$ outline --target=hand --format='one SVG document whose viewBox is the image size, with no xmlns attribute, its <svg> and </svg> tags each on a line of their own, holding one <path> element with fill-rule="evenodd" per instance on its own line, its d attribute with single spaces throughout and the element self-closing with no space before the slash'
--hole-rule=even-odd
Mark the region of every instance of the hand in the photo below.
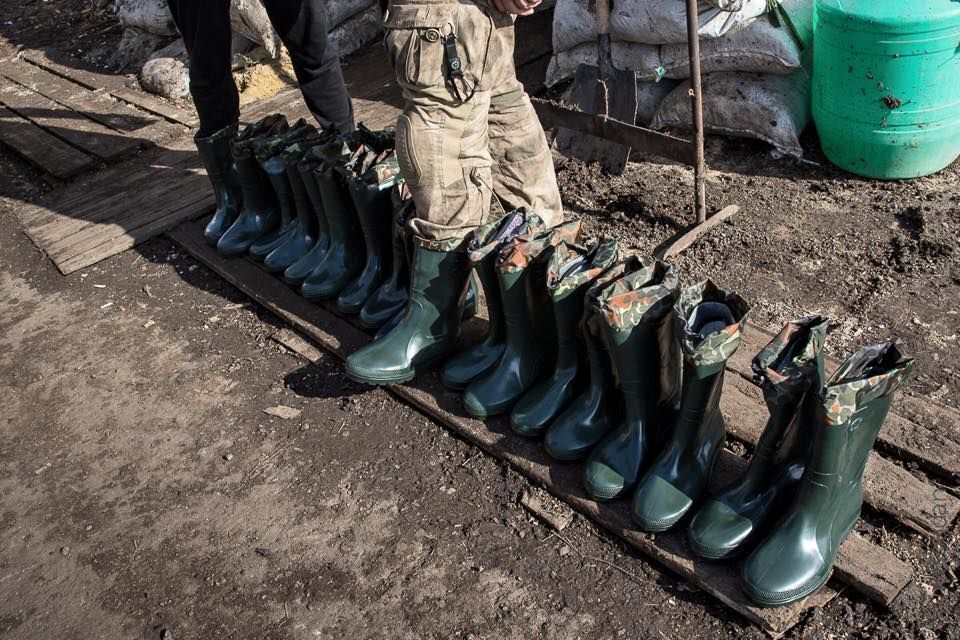
<svg viewBox="0 0 960 640">
<path fill-rule="evenodd" d="M 493 4 L 498 11 L 509 14 L 514 14 L 523 16 L 532 14 L 536 8 L 542 3 L 542 0 L 492 0 Z"/>
</svg>

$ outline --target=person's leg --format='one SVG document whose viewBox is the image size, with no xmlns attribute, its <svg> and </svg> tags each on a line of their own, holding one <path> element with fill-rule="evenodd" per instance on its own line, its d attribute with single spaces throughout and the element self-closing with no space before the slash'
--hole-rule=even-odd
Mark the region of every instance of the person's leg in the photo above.
<svg viewBox="0 0 960 640">
<path fill-rule="evenodd" d="M 551 153 L 538 117 L 523 86 L 517 79 L 514 64 L 514 29 L 511 23 L 502 23 L 495 31 L 491 45 L 491 56 L 503 61 L 496 69 L 496 77 L 492 78 L 489 123 L 489 148 L 493 163 L 493 191 L 507 210 L 524 207 L 538 214 L 548 227 L 562 222 L 562 206 Z"/>
<path fill-rule="evenodd" d="M 342 132 L 349 132 L 355 129 L 352 104 L 345 85 L 336 48 L 328 42 L 329 25 L 323 0 L 264 0 L 263 4 L 274 27 L 290 54 L 303 97 L 309 109 L 323 129 L 334 128 Z"/>
<path fill-rule="evenodd" d="M 168 0 L 170 9 L 189 56 L 190 89 L 200 122 L 199 137 L 209 136 L 235 123 L 239 116 L 239 97 L 231 72 L 231 29 L 229 17 L 230 0 Z"/>
</svg>

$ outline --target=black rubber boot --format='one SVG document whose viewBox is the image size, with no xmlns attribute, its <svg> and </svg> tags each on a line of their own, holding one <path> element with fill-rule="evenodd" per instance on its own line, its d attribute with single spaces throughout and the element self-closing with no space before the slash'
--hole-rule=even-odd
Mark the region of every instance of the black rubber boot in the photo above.
<svg viewBox="0 0 960 640">
<path fill-rule="evenodd" d="M 588 494 L 598 500 L 610 500 L 627 494 L 636 484 L 655 449 L 657 437 L 676 417 L 680 396 L 680 357 L 672 309 L 679 295 L 679 279 L 674 269 L 654 260 L 645 258 L 632 261 L 625 275 L 603 288 L 597 298 L 597 310 L 603 322 L 604 338 L 610 349 L 614 371 L 623 399 L 623 418 L 616 430 L 611 433 L 590 453 L 584 468 L 584 483 Z"/>
<path fill-rule="evenodd" d="M 322 156 L 318 151 L 318 147 L 312 147 L 297 167 L 315 217 L 316 240 L 309 252 L 288 267 L 284 272 L 283 277 L 286 282 L 293 286 L 300 286 L 309 275 L 322 261 L 330 247 L 330 232 L 321 196 L 313 174 L 323 161 Z"/>
<path fill-rule="evenodd" d="M 402 319 L 390 332 L 358 350 L 347 358 L 346 373 L 353 380 L 373 385 L 402 383 L 413 379 L 416 374 L 450 353 L 458 343 L 461 318 L 461 306 L 466 292 L 470 269 L 462 238 L 440 241 L 415 238 L 410 297 Z"/>
<path fill-rule="evenodd" d="M 815 316 L 789 323 L 753 360 L 753 371 L 761 386 L 770 415 L 745 473 L 698 508 L 688 528 L 688 541 L 697 555 L 710 559 L 725 559 L 733 556 L 748 546 L 757 535 L 771 524 L 793 496 L 804 470 L 812 442 L 810 434 L 803 431 L 812 425 L 813 415 L 823 384 L 823 347 L 828 325 L 827 319 Z"/>
<path fill-rule="evenodd" d="M 719 408 L 725 363 L 739 346 L 749 306 L 738 294 L 718 288 L 710 279 L 683 290 L 677 305 L 677 319 L 680 327 L 684 377 L 680 411 L 659 453 L 639 483 L 632 504 L 633 517 L 642 530 L 650 532 L 666 531 L 678 523 L 702 493 L 724 439 L 725 427 Z"/>
<path fill-rule="evenodd" d="M 283 150 L 304 137 L 316 134 L 316 129 L 301 119 L 284 134 L 271 138 L 259 140 L 255 145 L 256 155 L 261 167 L 276 195 L 281 217 L 279 226 L 271 232 L 261 237 L 250 246 L 250 255 L 256 259 L 263 260 L 271 252 L 291 237 L 299 225 L 292 189 L 286 173 L 286 167 L 282 156 Z"/>
<path fill-rule="evenodd" d="M 549 426 L 571 401 L 582 386 L 585 371 L 583 365 L 583 348 L 580 336 L 585 296 L 592 283 L 617 261 L 618 251 L 616 240 L 604 237 L 600 242 L 585 246 L 564 242 L 555 248 L 549 259 L 545 283 L 555 325 L 556 341 L 552 346 L 557 356 L 550 376 L 539 382 L 524 394 L 513 409 L 510 421 L 512 430 L 519 435 L 532 438 L 542 436 Z"/>
<path fill-rule="evenodd" d="M 264 266 L 269 272 L 278 273 L 285 271 L 288 267 L 304 256 L 316 243 L 318 230 L 316 214 L 313 210 L 309 196 L 298 169 L 298 165 L 309 148 L 320 143 L 319 135 L 301 140 L 286 148 L 281 155 L 290 187 L 297 221 L 296 230 L 287 240 L 267 255 L 264 259 Z"/>
<path fill-rule="evenodd" d="M 483 288 L 488 314 L 488 328 L 483 338 L 478 342 L 469 346 L 452 357 L 445 363 L 441 371 L 441 381 L 448 389 L 461 391 L 473 380 L 494 366 L 502 355 L 505 348 L 506 331 L 500 286 L 496 270 L 496 264 L 501 248 L 514 237 L 543 229 L 543 223 L 539 217 L 520 209 L 478 228 L 468 236 L 467 244 L 470 260 Z"/>
<path fill-rule="evenodd" d="M 344 287 L 337 299 L 337 310 L 348 315 L 358 314 L 377 289 L 388 279 L 392 261 L 393 210 L 391 199 L 392 188 L 399 176 L 399 168 L 395 154 L 391 152 L 387 157 L 380 159 L 360 176 L 345 173 L 345 179 L 359 219 L 364 241 L 366 257 L 364 267 L 358 276 Z"/>
<path fill-rule="evenodd" d="M 305 298 L 316 301 L 332 299 L 362 271 L 366 257 L 364 243 L 355 207 L 347 189 L 343 176 L 334 167 L 350 158 L 348 154 L 328 157 L 313 173 L 327 219 L 330 236 L 330 247 L 324 258 L 303 282 L 302 291 Z"/>
<path fill-rule="evenodd" d="M 280 219 L 279 209 L 276 197 L 257 161 L 253 147 L 261 137 L 272 137 L 287 130 L 287 121 L 282 115 L 274 114 L 246 127 L 232 144 L 232 152 L 239 179 L 242 192 L 243 207 L 237 219 L 221 237 L 216 245 L 220 254 L 229 257 L 244 255 L 254 241 L 278 226 Z"/>
<path fill-rule="evenodd" d="M 817 404 L 816 417 L 803 428 L 806 437 L 812 436 L 812 451 L 795 497 L 786 508 L 786 513 L 745 561 L 742 571 L 742 585 L 749 598 L 761 606 L 782 606 L 806 597 L 821 587 L 829 578 L 840 546 L 858 520 L 862 504 L 862 476 L 873 445 L 892 403 L 894 394 L 911 370 L 913 361 L 903 356 L 896 343 L 890 342 L 863 348 L 841 365 L 828 381 Z"/>
<path fill-rule="evenodd" d="M 516 236 L 502 250 L 497 265 L 507 335 L 505 348 L 496 365 L 472 381 L 466 388 L 463 398 L 464 409 L 473 417 L 481 419 L 510 411 L 516 402 L 553 364 L 555 354 L 546 347 L 553 342 L 553 321 L 545 287 L 547 261 L 552 249 L 562 241 L 575 242 L 580 232 L 580 221 L 571 221 L 541 233 Z"/>
<path fill-rule="evenodd" d="M 204 138 L 195 136 L 194 140 L 214 192 L 216 204 L 216 209 L 204 232 L 205 238 L 214 247 L 222 236 L 238 217 L 242 207 L 242 194 L 239 178 L 231 152 L 231 145 L 237 134 L 238 125 L 235 123 Z"/>
<path fill-rule="evenodd" d="M 409 297 L 409 270 L 408 245 L 406 224 L 409 215 L 413 212 L 414 207 L 408 191 L 401 182 L 391 190 L 391 204 L 393 215 L 393 222 L 391 238 L 391 266 L 388 279 L 374 292 L 361 309 L 359 317 L 359 324 L 366 329 L 378 329 L 386 324 L 403 310 Z"/>
<path fill-rule="evenodd" d="M 556 460 L 571 461 L 583 459 L 618 423 L 620 411 L 617 399 L 610 355 L 604 335 L 603 320 L 598 307 L 597 298 L 607 285 L 628 273 L 644 268 L 639 258 L 633 256 L 615 265 L 601 275 L 587 292 L 584 303 L 584 324 L 582 330 L 588 364 L 589 380 L 587 387 L 549 427 L 544 438 L 544 447 L 548 454 Z"/>
</svg>

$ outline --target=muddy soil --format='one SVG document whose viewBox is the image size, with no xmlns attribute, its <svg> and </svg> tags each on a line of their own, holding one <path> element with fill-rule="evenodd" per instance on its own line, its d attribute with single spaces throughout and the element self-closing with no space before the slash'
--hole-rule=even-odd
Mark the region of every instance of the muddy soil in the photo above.
<svg viewBox="0 0 960 640">
<path fill-rule="evenodd" d="M 21 232 L 16 209 L 52 188 L 28 166 L 0 149 L 0 391 L 7 402 L 0 424 L 0 635 L 12 639 L 407 638 L 761 638 L 765 636 L 718 602 L 628 549 L 578 515 L 558 534 L 519 506 L 527 480 L 384 393 L 352 384 L 331 356 L 310 364 L 271 340 L 280 322 L 161 238 L 64 278 Z M 838 358 L 871 341 L 900 337 L 919 362 L 906 391 L 957 407 L 960 292 L 960 166 L 921 180 L 891 184 L 861 180 L 829 168 L 810 133 L 805 140 L 813 165 L 772 159 L 763 146 L 749 142 L 710 138 L 708 198 L 712 209 L 736 202 L 742 211 L 676 260 L 687 283 L 709 276 L 753 302 L 753 319 L 772 328 L 799 314 L 824 313 L 836 320 L 829 350 Z M 916 581 L 888 611 L 851 593 L 806 616 L 787 638 L 960 638 L 957 526 L 933 541 L 868 512 L 858 530 L 915 567 Z M 688 223 L 691 180 L 688 169 L 638 158 L 620 178 L 557 157 L 560 184 L 570 213 L 583 216 L 588 234 L 614 233 L 626 248 L 648 253 Z M 23 1 L 0 22 L 4 55 L 17 46 L 62 46 L 65 10 L 92 6 L 85 0 Z M 102 13 L 73 13 L 70 51 L 93 63 L 120 38 Z M 279 405 L 301 411 L 289 421 L 263 413 Z"/>
</svg>

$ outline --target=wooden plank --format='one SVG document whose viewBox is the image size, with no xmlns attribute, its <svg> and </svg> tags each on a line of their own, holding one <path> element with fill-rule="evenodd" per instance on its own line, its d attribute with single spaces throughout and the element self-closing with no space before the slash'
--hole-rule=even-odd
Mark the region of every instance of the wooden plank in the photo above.
<svg viewBox="0 0 960 640">
<path fill-rule="evenodd" d="M 45 51 L 28 49 L 20 52 L 19 57 L 54 74 L 65 78 L 92 90 L 104 89 L 108 90 L 124 86 L 124 78 L 118 75 L 95 72 L 83 69 L 81 63 L 70 57 L 58 52 L 56 57 L 70 61 L 69 66 L 53 60 Z"/>
<path fill-rule="evenodd" d="M 54 192 L 36 204 L 22 209 L 21 216 L 28 234 L 42 249 L 47 250 L 46 244 L 56 241 L 91 224 L 110 220 L 111 216 L 130 211 L 129 201 L 117 194 L 139 193 L 141 200 L 133 195 L 133 202 L 151 208 L 163 204 L 162 200 L 154 202 L 142 199 L 144 192 L 154 194 L 158 185 L 168 190 L 177 188 L 176 182 L 168 176 L 183 176 L 200 171 L 200 161 L 190 140 L 184 140 L 166 149 L 157 149 L 145 152 L 131 165 L 113 167 Z"/>
<path fill-rule="evenodd" d="M 123 76 L 100 73 L 82 69 L 82 63 L 69 57 L 58 54 L 59 58 L 69 61 L 69 65 L 63 64 L 50 58 L 45 52 L 37 50 L 27 50 L 20 53 L 21 59 L 78 84 L 92 90 L 103 90 L 115 97 L 149 112 L 160 116 L 172 122 L 176 122 L 194 129 L 198 123 L 194 112 L 183 109 L 148 93 L 127 88 Z"/>
<path fill-rule="evenodd" d="M 143 110 L 160 116 L 170 121 L 175 122 L 190 128 L 197 128 L 199 121 L 195 112 L 183 109 L 172 103 L 144 91 L 123 87 L 109 90 L 110 95 L 133 105 Z"/>
<path fill-rule="evenodd" d="M 95 159 L 72 147 L 63 141 L 4 107 L 0 106 L 0 141 L 11 149 L 42 170 L 59 179 L 67 179 L 95 165 Z"/>
<path fill-rule="evenodd" d="M 674 257 L 689 247 L 705 234 L 740 211 L 740 207 L 736 205 L 728 205 L 710 217 L 702 223 L 697 224 L 671 242 L 667 242 L 663 249 L 655 252 L 658 259 L 667 260 Z"/>
<path fill-rule="evenodd" d="M 190 129 L 154 115 L 143 112 L 104 93 L 90 90 L 24 61 L 14 59 L 4 61 L 0 67 L 0 74 L 20 84 L 113 130 L 134 136 L 139 140 L 142 146 L 165 142 L 186 134 Z"/>
<path fill-rule="evenodd" d="M 0 66 L 0 74 L 44 96 L 76 111 L 116 131 L 131 133 L 158 122 L 158 117 L 137 110 L 127 104 L 111 98 L 106 94 L 96 92 L 21 60 L 4 60 Z"/>
<path fill-rule="evenodd" d="M 872 451 L 863 477 L 864 500 L 868 506 L 882 513 L 889 515 L 913 529 L 928 536 L 941 535 L 960 513 L 960 500 L 940 488 L 926 482 Z M 732 372 L 728 372 L 724 384 L 721 407 L 727 421 L 729 434 L 747 443 L 756 444 L 764 428 L 768 416 L 760 388 Z"/>
<path fill-rule="evenodd" d="M 139 142 L 112 130 L 90 119 L 6 78 L 0 77 L 0 100 L 7 108 L 44 129 L 57 137 L 89 154 L 94 155 L 104 160 L 113 160 L 134 152 L 139 148 Z"/>
<path fill-rule="evenodd" d="M 138 226 L 126 229 L 111 237 L 104 236 L 103 242 L 84 251 L 68 257 L 56 264 L 62 273 L 68 274 L 87 267 L 137 245 L 200 215 L 210 212 L 216 206 L 212 193 L 195 193 L 190 200 L 181 202 L 178 208 L 169 210 L 162 215 L 152 219 L 143 221 Z"/>
<path fill-rule="evenodd" d="M 573 465 L 564 465 L 551 461 L 536 443 L 514 436 L 503 418 L 483 423 L 464 417 L 459 406 L 459 396 L 443 390 L 435 375 L 425 375 L 408 385 L 387 387 L 391 391 L 486 450 L 506 460 L 642 552 L 655 558 L 712 594 L 771 633 L 781 633 L 793 623 L 803 608 L 821 604 L 816 600 L 785 609 L 757 609 L 746 603 L 733 576 L 732 564 L 694 562 L 677 534 L 653 536 L 635 531 L 630 521 L 627 506 L 622 503 L 599 504 L 586 498 Z M 168 234 L 183 248 L 235 286 L 315 340 L 326 349 L 342 358 L 366 342 L 368 338 L 364 333 L 319 306 L 308 302 L 287 287 L 279 287 L 276 280 L 249 261 L 223 259 L 203 242 L 201 225 L 193 223 L 180 226 Z M 845 543 L 836 568 L 838 576 L 865 594 L 885 604 L 891 602 L 910 579 L 911 569 L 886 551 L 853 534 Z M 714 481 L 719 482 L 742 469 L 746 461 L 726 451 L 722 457 Z M 860 567 L 861 559 L 870 561 L 869 567 Z M 820 592 L 824 598 L 833 594 Z"/>
<path fill-rule="evenodd" d="M 901 393 L 895 400 L 893 407 L 878 437 L 878 448 L 895 453 L 897 457 L 917 463 L 921 468 L 934 474 L 953 479 L 960 478 L 960 444 L 957 437 L 960 432 L 960 414 L 955 410 L 918 400 Z M 751 323 L 745 333 L 740 347 L 728 362 L 728 368 L 743 377 L 752 380 L 751 360 L 755 354 L 762 350 L 773 336 L 770 331 Z M 840 363 L 832 358 L 826 358 L 827 372 L 835 370 Z M 905 410 L 915 416 L 917 420 L 909 420 L 904 414 Z"/>
<path fill-rule="evenodd" d="M 635 150 L 684 163 L 689 165 L 695 161 L 695 153 L 693 144 L 687 140 L 623 122 L 605 116 L 584 112 L 539 99 L 533 99 L 533 103 L 544 129 L 564 128 L 598 137 L 623 144 Z"/>
</svg>

